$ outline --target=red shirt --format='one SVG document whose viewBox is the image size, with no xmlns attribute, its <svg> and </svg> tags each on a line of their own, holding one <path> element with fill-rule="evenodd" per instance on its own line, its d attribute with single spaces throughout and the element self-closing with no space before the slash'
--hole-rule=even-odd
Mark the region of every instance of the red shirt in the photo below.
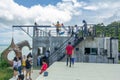
<svg viewBox="0 0 120 80">
<path fill-rule="evenodd" d="M 41 70 L 46 71 L 46 70 L 48 67 L 47 63 L 44 63 L 42 66 Z"/>
<path fill-rule="evenodd" d="M 68 55 L 72 55 L 72 53 L 73 49 L 74 49 L 72 45 L 68 45 L 67 44 L 66 49 Z"/>
</svg>

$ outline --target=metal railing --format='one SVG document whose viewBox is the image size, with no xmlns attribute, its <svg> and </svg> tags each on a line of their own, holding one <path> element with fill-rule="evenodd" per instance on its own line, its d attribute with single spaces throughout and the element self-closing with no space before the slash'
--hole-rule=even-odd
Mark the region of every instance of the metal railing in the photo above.
<svg viewBox="0 0 120 80">
<path fill-rule="evenodd" d="M 49 65 L 50 65 L 56 61 L 58 60 L 65 55 L 65 48 L 68 43 L 68 42 L 72 42 L 74 38 L 75 37 L 71 37 L 69 38 L 63 43 L 58 47 L 58 49 L 53 52 L 49 58 Z"/>
<path fill-rule="evenodd" d="M 56 29 L 56 27 L 52 26 L 50 27 L 48 27 L 44 28 L 46 27 L 37 28 L 35 31 L 35 36 L 39 37 L 40 36 L 57 36 Z M 69 28 L 66 28 L 66 30 L 63 28 L 61 28 L 60 32 L 64 32 L 64 34 L 62 35 L 58 35 L 61 36 L 68 36 L 68 33 L 67 29 Z"/>
</svg>

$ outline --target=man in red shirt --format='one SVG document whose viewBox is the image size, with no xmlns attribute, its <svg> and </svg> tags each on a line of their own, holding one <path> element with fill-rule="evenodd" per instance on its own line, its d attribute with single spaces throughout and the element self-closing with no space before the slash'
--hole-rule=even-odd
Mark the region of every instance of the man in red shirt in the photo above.
<svg viewBox="0 0 120 80">
<path fill-rule="evenodd" d="M 74 51 L 74 49 L 72 45 L 71 46 L 71 42 L 68 42 L 68 46 L 67 44 L 66 48 L 67 60 L 67 64 L 66 64 L 68 67 L 68 60 L 70 60 L 70 64 L 69 67 L 71 67 L 71 57 Z"/>
<path fill-rule="evenodd" d="M 42 63 L 43 64 L 41 68 L 40 74 L 41 74 L 45 71 L 47 71 L 45 70 L 49 67 L 48 66 L 45 60 L 43 60 Z"/>
</svg>

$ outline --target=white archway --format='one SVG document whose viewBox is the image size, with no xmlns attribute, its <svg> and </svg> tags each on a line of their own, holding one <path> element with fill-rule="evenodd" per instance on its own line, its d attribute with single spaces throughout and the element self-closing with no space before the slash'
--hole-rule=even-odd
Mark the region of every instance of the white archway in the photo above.
<svg viewBox="0 0 120 80">
<path fill-rule="evenodd" d="M 8 55 L 7 56 L 8 60 L 11 61 L 13 60 L 16 55 L 14 51 L 10 51 Z"/>
<path fill-rule="evenodd" d="M 27 56 L 28 55 L 30 51 L 28 47 L 26 46 L 25 45 L 22 49 L 22 55 L 26 55 Z"/>
</svg>

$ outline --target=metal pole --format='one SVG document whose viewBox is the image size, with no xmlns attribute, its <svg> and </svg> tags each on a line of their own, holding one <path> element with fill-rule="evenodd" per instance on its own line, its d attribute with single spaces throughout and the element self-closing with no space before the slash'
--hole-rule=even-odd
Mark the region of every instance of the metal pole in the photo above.
<svg viewBox="0 0 120 80">
<path fill-rule="evenodd" d="M 33 43 L 33 48 L 32 52 L 33 58 L 33 67 L 34 69 L 37 65 L 37 54 L 36 56 L 37 52 L 37 51 L 35 43 L 35 32 L 36 28 L 34 26 L 33 28 L 33 40 L 31 41 L 33 41 L 32 45 Z"/>
</svg>

